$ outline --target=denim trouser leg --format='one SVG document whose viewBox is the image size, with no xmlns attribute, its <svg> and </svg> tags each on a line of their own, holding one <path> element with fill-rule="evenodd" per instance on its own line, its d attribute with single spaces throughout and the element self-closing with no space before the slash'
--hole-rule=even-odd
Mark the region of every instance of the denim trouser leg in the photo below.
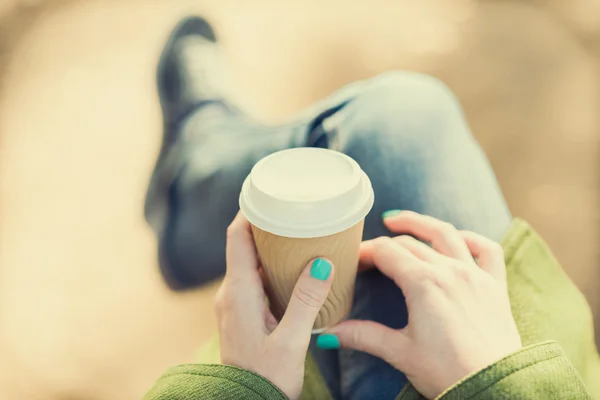
<svg viewBox="0 0 600 400">
<path fill-rule="evenodd" d="M 173 173 L 175 178 L 169 189 L 169 214 L 161 241 L 162 259 L 178 272 L 179 279 L 202 281 L 220 276 L 225 270 L 225 230 L 238 209 L 237 202 L 241 184 L 255 162 L 269 153 L 289 147 L 306 146 L 328 147 L 344 152 L 355 159 L 371 178 L 375 194 L 374 208 L 365 221 L 365 239 L 389 234 L 380 218 L 381 212 L 391 209 L 413 210 L 450 222 L 459 228 L 472 230 L 496 240 L 500 239 L 511 218 L 488 161 L 471 134 L 456 99 L 444 85 L 433 78 L 411 72 L 392 72 L 342 89 L 305 112 L 293 123 L 273 128 L 266 128 L 218 104 L 198 109 L 182 126 L 184 137 L 178 157 L 181 161 Z M 335 397 L 348 399 L 393 398 L 406 382 L 405 376 L 377 358 L 355 351 L 323 351 L 312 347 L 312 351 Z M 402 293 L 391 281 L 375 270 L 359 274 L 351 318 L 370 319 L 398 328 L 404 326 L 408 319 Z"/>
<path fill-rule="evenodd" d="M 432 78 L 412 73 L 389 73 L 381 76 L 367 85 L 342 108 L 321 123 L 321 130 L 330 136 L 330 145 L 354 158 L 371 178 L 376 196 L 375 204 L 365 223 L 365 239 L 391 234 L 383 226 L 380 216 L 382 212 L 391 209 L 412 210 L 450 222 L 460 229 L 469 229 L 499 241 L 510 222 L 511 217 L 488 161 L 471 134 L 458 103 L 452 93 L 440 82 Z M 407 380 L 404 376 L 381 360 L 360 352 L 341 350 L 339 360 L 341 397 L 348 399 L 394 398 Z M 371 319 L 396 328 L 406 325 L 408 318 L 402 293 L 393 282 L 374 270 L 358 275 L 354 305 L 350 317 L 354 319 Z M 316 355 L 323 351 L 313 350 Z"/>
</svg>

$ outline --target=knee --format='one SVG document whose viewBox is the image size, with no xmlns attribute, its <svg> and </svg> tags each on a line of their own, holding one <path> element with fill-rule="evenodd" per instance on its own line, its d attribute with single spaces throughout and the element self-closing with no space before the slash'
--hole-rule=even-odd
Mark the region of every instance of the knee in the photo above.
<svg viewBox="0 0 600 400">
<path fill-rule="evenodd" d="M 417 140 L 421 143 L 425 142 L 434 143 L 454 139 L 448 136 L 468 132 L 460 105 L 452 91 L 441 81 L 434 77 L 412 72 L 389 72 L 372 79 L 351 104 L 354 124 L 357 134 L 366 134 L 370 140 L 378 138 L 388 140 L 392 136 L 399 136 L 405 142 L 412 139 Z"/>
<path fill-rule="evenodd" d="M 449 87 L 439 79 L 431 76 L 414 72 L 402 71 L 395 71 L 386 73 L 372 79 L 360 97 L 360 101 L 378 103 L 381 109 L 393 115 L 411 115 L 438 119 L 448 115 L 460 112 L 460 106 L 455 96 Z"/>
</svg>

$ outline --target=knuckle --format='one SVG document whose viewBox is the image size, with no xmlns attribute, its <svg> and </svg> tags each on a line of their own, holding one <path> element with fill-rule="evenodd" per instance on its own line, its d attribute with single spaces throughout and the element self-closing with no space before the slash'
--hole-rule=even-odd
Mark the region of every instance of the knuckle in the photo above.
<svg viewBox="0 0 600 400">
<path fill-rule="evenodd" d="M 503 254 L 503 249 L 500 243 L 499 243 L 484 236 L 471 232 L 468 233 L 479 242 L 483 250 L 490 252 L 498 253 L 502 252 Z"/>
<path fill-rule="evenodd" d="M 322 304 L 322 295 L 315 290 L 311 290 L 301 285 L 294 290 L 294 296 L 296 300 L 303 304 L 307 307 L 314 309 L 319 309 Z"/>
<path fill-rule="evenodd" d="M 428 268 L 424 268 L 413 271 L 412 273 L 415 280 L 420 283 L 423 288 L 429 290 L 437 288 L 443 287 L 446 281 L 442 276 L 441 272 Z"/>
<path fill-rule="evenodd" d="M 471 278 L 471 268 L 467 268 L 464 266 L 456 263 L 453 269 L 456 276 L 462 279 L 466 280 Z"/>
<path fill-rule="evenodd" d="M 451 224 L 446 222 L 440 222 L 438 226 L 435 229 L 435 239 L 442 240 L 440 239 L 445 239 L 457 233 L 457 231 L 455 227 Z"/>
<path fill-rule="evenodd" d="M 439 228 L 442 233 L 449 234 L 453 234 L 457 232 L 457 229 L 451 224 L 446 222 L 442 222 L 440 225 L 440 228 Z"/>
<path fill-rule="evenodd" d="M 411 237 L 406 235 L 402 235 L 395 238 L 396 241 L 402 244 L 407 244 L 412 242 L 415 240 Z"/>
<path fill-rule="evenodd" d="M 430 272 L 429 277 L 427 281 L 429 284 L 428 288 L 442 289 L 447 286 L 449 282 L 448 281 L 447 277 L 443 276 L 443 274 Z"/>
<path fill-rule="evenodd" d="M 388 246 L 392 241 L 393 240 L 389 237 L 385 236 L 382 236 L 375 239 L 374 239 L 373 243 L 373 247 L 379 249 L 383 247 Z"/>
<path fill-rule="evenodd" d="M 474 274 L 475 269 L 467 267 L 467 266 L 459 264 L 456 264 L 453 269 L 455 278 L 461 281 L 462 282 L 470 283 L 474 281 L 475 277 L 475 272 Z"/>
<path fill-rule="evenodd" d="M 362 348 L 363 344 L 364 335 L 363 335 L 361 330 L 359 329 L 353 329 L 350 333 L 348 339 L 350 343 L 353 347 Z"/>
<path fill-rule="evenodd" d="M 229 239 L 234 236 L 235 236 L 236 232 L 236 228 L 234 224 L 230 224 L 227 229 L 226 234 L 227 239 Z"/>
<path fill-rule="evenodd" d="M 220 288 L 215 297 L 214 306 L 215 310 L 218 314 L 222 314 L 222 313 L 225 309 L 225 304 L 223 291 Z"/>
<path fill-rule="evenodd" d="M 407 273 L 408 277 L 416 282 L 423 282 L 429 280 L 431 276 L 431 272 L 427 269 L 423 268 L 418 268 L 420 269 L 415 269 L 408 272 Z"/>
<path fill-rule="evenodd" d="M 494 254 L 498 256 L 499 258 L 504 259 L 504 251 L 503 247 L 499 243 L 491 241 L 490 246 L 490 251 Z"/>
<path fill-rule="evenodd" d="M 433 268 L 422 268 L 421 273 L 422 279 L 429 280 L 435 280 L 439 279 L 441 272 Z"/>
<path fill-rule="evenodd" d="M 372 247 L 373 251 L 380 254 L 384 253 L 389 250 L 389 249 L 392 245 L 396 245 L 396 244 L 392 238 L 383 236 L 373 240 Z"/>
<path fill-rule="evenodd" d="M 231 308 L 232 301 L 230 291 L 224 283 L 216 293 L 215 298 L 214 304 L 215 310 L 219 316 L 221 315 Z"/>
</svg>

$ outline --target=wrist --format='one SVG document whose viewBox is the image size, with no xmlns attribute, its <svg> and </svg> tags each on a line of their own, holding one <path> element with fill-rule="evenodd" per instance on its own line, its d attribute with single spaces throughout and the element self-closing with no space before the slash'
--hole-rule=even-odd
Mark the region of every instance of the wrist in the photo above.
<svg viewBox="0 0 600 400">
<path fill-rule="evenodd" d="M 462 382 L 467 380 L 473 376 L 507 358 L 523 349 L 519 338 L 518 344 L 516 341 L 513 345 L 504 347 L 503 349 L 493 352 L 489 352 L 482 358 L 483 351 L 469 353 L 473 356 L 462 360 L 456 365 L 448 370 L 452 374 L 444 381 L 444 385 L 438 385 L 434 398 L 438 398 L 448 391 Z"/>
</svg>

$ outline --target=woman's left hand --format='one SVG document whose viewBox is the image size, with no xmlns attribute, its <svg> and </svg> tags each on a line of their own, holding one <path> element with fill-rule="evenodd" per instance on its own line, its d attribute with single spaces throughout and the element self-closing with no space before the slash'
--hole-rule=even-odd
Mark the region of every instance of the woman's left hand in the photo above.
<svg viewBox="0 0 600 400">
<path fill-rule="evenodd" d="M 279 324 L 270 311 L 266 302 L 263 283 L 259 273 L 259 264 L 249 222 L 239 213 L 228 229 L 227 248 L 227 268 L 224 280 L 217 294 L 216 306 L 221 346 L 221 359 L 223 364 L 235 366 L 251 371 L 264 377 L 277 387 L 290 399 L 299 399 L 302 388 L 304 375 L 304 365 L 314 323 L 319 312 L 328 295 L 334 275 L 332 265 L 328 260 L 320 259 L 311 261 L 302 273 L 296 285 L 285 314 Z"/>
</svg>

